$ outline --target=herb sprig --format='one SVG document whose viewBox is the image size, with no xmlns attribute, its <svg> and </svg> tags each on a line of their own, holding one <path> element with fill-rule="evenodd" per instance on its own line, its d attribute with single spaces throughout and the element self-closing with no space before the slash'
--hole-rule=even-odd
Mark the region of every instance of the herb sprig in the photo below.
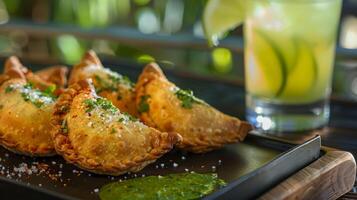
<svg viewBox="0 0 357 200">
<path fill-rule="evenodd" d="M 105 111 L 106 111 L 110 112 L 106 114 L 114 115 L 117 114 L 119 115 L 119 119 L 117 121 L 120 123 L 127 121 L 138 121 L 138 119 L 129 114 L 125 112 L 123 112 L 121 113 L 118 108 L 113 105 L 112 102 L 109 101 L 104 98 L 100 97 L 99 97 L 95 99 L 87 99 L 82 102 L 87 106 L 86 112 L 88 113 L 92 111 L 96 108 L 99 108 Z"/>
<path fill-rule="evenodd" d="M 134 122 L 139 121 L 136 117 L 135 117 L 126 112 L 121 113 L 126 117 L 129 118 L 127 119 Z"/>
<path fill-rule="evenodd" d="M 56 98 L 54 94 L 53 93 L 56 88 L 56 87 L 51 86 L 44 91 L 41 91 L 38 89 L 33 88 L 33 84 L 30 82 L 26 84 L 25 84 L 22 89 L 21 91 L 21 95 L 24 101 L 28 102 L 29 101 L 30 102 L 38 108 L 41 108 L 43 105 L 54 102 L 54 101 Z"/>
<path fill-rule="evenodd" d="M 181 101 L 181 105 L 182 107 L 187 109 L 191 109 L 194 103 L 200 104 L 204 104 L 205 102 L 195 97 L 192 90 L 184 90 L 180 89 L 176 91 L 175 94 L 180 101 Z"/>
<path fill-rule="evenodd" d="M 103 91 L 118 91 L 118 86 L 121 84 L 129 86 L 132 89 L 134 86 L 134 82 L 133 84 L 127 76 L 124 76 L 117 73 L 109 71 L 107 75 L 107 77 L 102 77 L 98 75 L 95 75 L 94 78 L 96 81 L 98 85 L 96 87 L 96 92 L 99 93 Z M 121 98 L 121 96 L 119 95 L 120 97 L 118 98 Z"/>
<path fill-rule="evenodd" d="M 87 108 L 86 112 L 90 112 L 97 107 L 98 107 L 106 111 L 108 111 L 112 113 L 116 113 L 118 110 L 111 102 L 103 98 L 99 97 L 95 99 L 88 99 L 84 100 L 85 105 L 86 103 Z"/>
<path fill-rule="evenodd" d="M 148 112 L 150 108 L 148 103 L 147 101 L 150 97 L 150 95 L 143 95 L 145 96 L 141 96 L 141 99 L 138 106 L 138 112 L 141 113 Z"/>
<path fill-rule="evenodd" d="M 13 91 L 14 89 L 14 87 L 10 85 L 5 88 L 5 93 L 9 93 Z"/>
</svg>

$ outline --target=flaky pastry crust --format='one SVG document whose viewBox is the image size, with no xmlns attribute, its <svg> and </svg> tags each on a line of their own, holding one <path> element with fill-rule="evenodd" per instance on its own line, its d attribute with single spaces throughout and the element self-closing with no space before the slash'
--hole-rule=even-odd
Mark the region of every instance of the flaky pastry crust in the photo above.
<svg viewBox="0 0 357 200">
<path fill-rule="evenodd" d="M 42 79 L 40 76 L 38 76 L 24 66 L 22 64 L 16 56 L 11 56 L 5 61 L 3 75 L 7 76 L 9 78 L 19 78 L 27 81 L 32 83 L 35 87 L 36 88 L 43 90 L 51 86 L 52 86 L 56 85 L 52 83 Z"/>
<path fill-rule="evenodd" d="M 201 153 L 210 151 L 219 148 L 228 143 L 234 143 L 238 141 L 242 141 L 252 127 L 251 125 L 234 117 L 229 116 L 224 114 L 205 103 L 197 98 L 197 102 L 193 102 L 185 108 L 182 101 L 178 97 L 176 92 L 180 90 L 179 88 L 169 81 L 167 79 L 157 64 L 152 63 L 147 65 L 140 76 L 136 85 L 136 101 L 137 107 L 141 107 L 144 99 L 148 105 L 147 111 L 141 113 L 140 117 L 143 122 L 152 127 L 156 128 L 161 131 L 171 131 L 179 133 L 183 137 L 183 141 L 176 146 L 181 149 L 196 153 Z M 187 107 L 192 106 L 191 109 Z"/>
<path fill-rule="evenodd" d="M 65 88 L 67 84 L 67 79 L 68 69 L 66 66 L 62 66 L 58 65 L 60 66 L 54 66 L 43 69 L 35 72 L 35 76 L 36 75 L 43 80 L 49 83 L 55 84 L 57 87 L 58 88 Z"/>
<path fill-rule="evenodd" d="M 36 105 L 29 100 L 25 100 L 26 96 L 25 91 L 32 91 L 32 89 L 24 89 L 25 85 L 28 84 L 27 77 L 29 74 L 28 68 L 23 67 L 16 57 L 11 57 L 6 61 L 4 73 L 1 75 L 0 98 L 0 142 L 2 146 L 16 153 L 32 156 L 48 156 L 56 154 L 54 148 L 50 134 L 50 118 L 53 111 L 54 102 L 52 99 L 44 97 L 43 100 L 48 101 Z"/>
<path fill-rule="evenodd" d="M 65 160 L 81 168 L 98 174 L 119 175 L 128 172 L 135 172 L 140 170 L 173 148 L 173 145 L 181 140 L 180 135 L 172 132 L 160 132 L 143 124 L 120 112 L 117 108 L 108 106 L 107 101 L 103 98 L 97 96 L 89 79 L 80 81 L 70 86 L 59 98 L 56 104 L 52 120 L 53 130 L 52 135 L 57 153 L 63 156 Z M 106 102 L 106 107 L 95 106 L 87 102 L 95 102 L 100 100 Z"/>
<path fill-rule="evenodd" d="M 104 67 L 97 56 L 94 51 L 90 50 L 83 57 L 80 63 L 74 66 L 71 72 L 69 80 L 69 84 L 73 84 L 81 80 L 91 78 L 95 88 L 98 94 L 99 95 L 108 99 L 117 107 L 123 112 L 126 112 L 134 116 L 137 116 L 137 112 L 135 104 L 135 97 L 134 86 L 129 83 L 123 76 Z"/>
</svg>

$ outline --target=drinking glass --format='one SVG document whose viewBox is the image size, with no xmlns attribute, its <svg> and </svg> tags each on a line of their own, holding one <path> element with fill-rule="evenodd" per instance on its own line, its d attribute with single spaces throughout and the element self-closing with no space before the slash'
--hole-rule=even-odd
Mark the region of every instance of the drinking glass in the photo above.
<svg viewBox="0 0 357 200">
<path fill-rule="evenodd" d="M 246 6 L 246 18 L 244 24 L 245 64 L 247 116 L 248 121 L 263 131 L 286 132 L 308 130 L 324 126 L 328 123 L 329 115 L 329 97 L 331 90 L 331 82 L 334 62 L 335 46 L 340 15 L 342 0 L 248 0 Z"/>
</svg>

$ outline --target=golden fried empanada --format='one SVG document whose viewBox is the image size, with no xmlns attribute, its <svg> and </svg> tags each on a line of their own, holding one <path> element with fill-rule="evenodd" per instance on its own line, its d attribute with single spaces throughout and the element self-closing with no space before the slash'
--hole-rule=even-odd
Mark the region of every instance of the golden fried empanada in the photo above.
<svg viewBox="0 0 357 200">
<path fill-rule="evenodd" d="M 10 150 L 20 154 L 35 156 L 46 156 L 55 154 L 54 148 L 50 133 L 51 128 L 50 123 L 50 119 L 52 115 L 55 99 L 53 95 L 49 93 L 42 92 L 38 89 L 33 88 L 33 85 L 28 82 L 27 77 L 29 75 L 29 71 L 24 67 L 19 62 L 15 57 L 7 59 L 4 72 L 2 76 L 0 90 L 0 141 L 1 145 Z"/>
<path fill-rule="evenodd" d="M 51 83 L 44 80 L 40 77 L 33 73 L 21 64 L 17 57 L 13 56 L 10 56 L 5 62 L 3 74 L 4 76 L 8 76 L 12 78 L 20 78 L 32 83 L 34 87 L 39 89 L 44 90 L 50 87 L 54 87 L 56 85 L 53 83 Z"/>
<path fill-rule="evenodd" d="M 181 140 L 181 136 L 175 133 L 159 132 L 158 130 L 148 127 L 128 114 L 123 113 L 109 101 L 102 97 L 97 96 L 89 79 L 80 81 L 70 86 L 59 98 L 55 106 L 52 123 L 54 130 L 52 134 L 57 153 L 63 156 L 65 160 L 78 166 L 86 170 L 101 174 L 119 175 L 128 172 L 134 172 L 140 170 L 173 148 L 173 145 Z"/>
<path fill-rule="evenodd" d="M 64 66 L 55 66 L 43 69 L 34 73 L 25 67 L 21 64 L 17 57 L 12 56 L 6 60 L 4 67 L 4 71 L 2 77 L 6 79 L 6 77 L 10 76 L 15 79 L 15 77 L 25 79 L 34 86 L 34 87 L 43 91 L 49 88 L 52 88 L 54 94 L 59 95 L 63 90 L 67 83 L 67 78 L 68 68 Z"/>
<path fill-rule="evenodd" d="M 97 94 L 108 99 L 117 107 L 123 112 L 126 112 L 132 115 L 137 116 L 135 101 L 134 84 L 125 76 L 123 76 L 106 68 L 103 67 L 99 59 L 96 55 L 94 51 L 88 51 L 83 57 L 80 63 L 73 68 L 70 76 L 69 83 L 70 84 L 89 78 L 93 79 L 93 83 L 96 90 Z"/>
<path fill-rule="evenodd" d="M 141 120 L 148 125 L 161 131 L 176 132 L 182 136 L 183 140 L 177 147 L 181 149 L 197 153 L 206 152 L 220 147 L 225 144 L 240 141 L 244 139 L 248 131 L 252 129 L 251 125 L 236 118 L 226 115 L 215 109 L 203 101 L 193 96 L 191 91 L 182 90 L 167 80 L 160 68 L 154 62 L 145 67 L 136 85 L 136 101 Z"/>
<path fill-rule="evenodd" d="M 67 78 L 68 68 L 65 66 L 53 66 L 35 72 L 36 75 L 43 80 L 49 83 L 52 83 L 56 85 L 58 89 L 59 88 L 63 88 L 66 86 L 67 82 Z"/>
</svg>

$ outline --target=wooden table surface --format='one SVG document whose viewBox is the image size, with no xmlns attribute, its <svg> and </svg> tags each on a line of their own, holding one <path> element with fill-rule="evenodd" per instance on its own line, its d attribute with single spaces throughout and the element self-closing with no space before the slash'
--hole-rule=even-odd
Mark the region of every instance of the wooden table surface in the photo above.
<svg viewBox="0 0 357 200">
<path fill-rule="evenodd" d="M 280 134 L 279 137 L 297 142 L 301 142 L 318 134 L 322 137 L 322 145 L 339 149 L 351 152 L 356 160 L 357 156 L 357 103 L 349 102 L 341 100 L 336 99 L 332 99 L 331 104 L 331 117 L 329 126 L 319 130 L 311 131 L 302 133 Z M 351 191 L 340 198 L 341 199 L 357 199 L 357 181 L 354 187 Z"/>
</svg>

